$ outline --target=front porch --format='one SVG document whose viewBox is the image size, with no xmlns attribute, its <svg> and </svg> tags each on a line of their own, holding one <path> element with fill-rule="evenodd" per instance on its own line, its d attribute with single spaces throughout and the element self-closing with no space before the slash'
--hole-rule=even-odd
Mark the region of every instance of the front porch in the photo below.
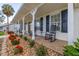
<svg viewBox="0 0 79 59">
<path fill-rule="evenodd" d="M 50 42 L 49 40 L 45 40 L 45 37 L 39 36 L 35 36 L 35 42 L 40 45 L 44 45 L 47 49 L 48 48 L 61 55 L 63 55 L 64 48 L 67 44 L 67 41 L 61 40 L 56 39 L 54 42 Z M 27 36 L 28 38 L 32 38 L 28 35 Z"/>
<path fill-rule="evenodd" d="M 54 30 L 53 25 L 56 25 L 56 31 L 55 29 L 56 33 L 56 38 L 59 39 L 63 40 L 68 41 L 68 44 L 73 44 L 74 40 L 74 38 L 77 38 L 74 36 L 74 32 L 73 28 L 74 30 L 73 24 L 74 26 L 73 22 L 74 24 L 74 13 L 73 15 L 74 11 L 73 13 L 74 8 L 73 7 L 77 8 L 75 7 L 78 7 L 74 4 L 61 4 L 63 3 L 59 4 L 48 4 L 44 3 L 46 4 L 39 4 L 36 6 L 36 4 L 30 4 L 30 5 L 32 9 L 29 9 L 28 13 L 27 11 L 26 13 L 27 9 L 28 8 L 25 9 L 21 9 L 17 16 L 15 18 L 14 16 L 13 23 L 16 23 L 17 21 L 17 23 L 22 25 L 20 29 L 21 29 L 22 34 L 25 35 L 26 32 L 28 34 L 30 30 L 32 34 L 32 39 L 35 40 L 35 32 L 40 36 L 42 34 L 42 36 L 46 36 L 45 35 L 48 31 L 49 33 Z M 24 4 L 23 7 L 27 6 L 28 7 L 29 7 L 29 4 Z M 35 6 L 31 6 L 34 5 L 35 5 Z M 19 30 L 18 33 L 19 35 Z M 36 23 L 37 21 L 37 25 Z M 29 26 L 30 24 L 30 28 Z M 42 31 L 43 33 L 41 33 Z M 22 17 L 19 17 L 20 16 Z M 17 18 L 18 17 L 20 18 Z M 20 20 L 17 20 L 18 19 Z M 38 26 L 35 26 L 36 25 Z"/>
<path fill-rule="evenodd" d="M 19 13 L 18 16 L 19 18 L 19 15 L 22 16 L 21 19 L 16 21 L 15 23 L 18 22 L 18 24 L 22 24 L 22 28 L 20 28 L 22 32 L 22 35 L 26 36 L 28 36 L 24 34 L 27 33 L 28 35 L 30 31 L 32 36 L 31 37 L 32 41 L 33 40 L 39 44 L 42 44 L 48 48 L 49 48 L 62 55 L 63 53 L 64 46 L 68 44 L 72 45 L 75 40 L 76 37 L 74 36 L 77 36 L 77 32 L 73 29 L 75 28 L 74 25 L 75 25 L 74 22 L 74 6 L 76 9 L 75 4 L 40 4 L 39 6 L 35 7 L 30 11 L 27 13 L 25 15 L 25 12 L 23 17 L 23 15 L 20 14 Z M 43 36 L 44 37 L 47 32 L 51 33 L 49 32 L 53 31 L 53 29 L 55 28 L 51 26 L 53 25 L 56 25 L 56 31 L 55 29 L 56 33 L 56 39 L 60 39 L 61 40 L 57 40 L 55 41 L 50 43 L 48 40 L 44 40 Z M 40 36 L 40 37 L 35 36 L 36 34 Z M 26 10 L 24 10 L 24 9 L 20 11 L 22 12 Z M 17 19 L 17 16 L 14 18 Z M 38 25 L 39 26 L 34 26 L 37 25 Z M 47 8 L 48 6 L 48 10 Z M 52 29 L 50 28 L 54 28 Z M 43 37 L 41 37 L 42 35 Z M 36 23 L 37 21 L 37 24 Z M 19 35 L 19 32 L 18 33 Z"/>
</svg>

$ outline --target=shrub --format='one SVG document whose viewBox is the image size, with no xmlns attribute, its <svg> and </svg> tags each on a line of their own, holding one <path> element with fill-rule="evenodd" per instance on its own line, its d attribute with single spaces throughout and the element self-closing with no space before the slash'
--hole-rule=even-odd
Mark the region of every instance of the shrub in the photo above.
<svg viewBox="0 0 79 59">
<path fill-rule="evenodd" d="M 20 42 L 19 41 L 15 39 L 16 40 L 11 41 L 12 45 L 18 45 Z"/>
<path fill-rule="evenodd" d="M 75 41 L 73 45 L 71 45 L 65 46 L 64 53 L 65 56 L 79 56 L 79 40 L 78 38 L 76 43 Z"/>
<path fill-rule="evenodd" d="M 22 38 L 24 36 L 22 35 L 18 35 Z"/>
<path fill-rule="evenodd" d="M 15 34 L 15 36 L 20 36 L 17 34 Z"/>
<path fill-rule="evenodd" d="M 8 39 L 12 41 L 17 38 L 16 37 L 14 34 L 10 34 L 8 38 L 10 38 Z"/>
<path fill-rule="evenodd" d="M 36 55 L 41 56 L 46 56 L 47 54 L 47 49 L 42 45 L 37 49 L 36 50 Z"/>
<path fill-rule="evenodd" d="M 7 31 L 8 34 L 14 34 L 14 32 L 12 31 Z"/>
<path fill-rule="evenodd" d="M 75 48 L 72 46 L 66 46 L 64 51 L 64 55 L 67 56 L 79 56 L 79 51 Z"/>
<path fill-rule="evenodd" d="M 25 35 L 23 38 L 26 42 L 28 39 Z"/>
<path fill-rule="evenodd" d="M 23 51 L 23 47 L 22 47 L 18 45 L 18 47 L 17 45 L 14 49 L 14 54 L 22 53 Z"/>
<path fill-rule="evenodd" d="M 31 39 L 28 39 L 28 41 L 30 45 L 30 47 L 33 47 L 35 43 L 35 41 Z"/>
</svg>

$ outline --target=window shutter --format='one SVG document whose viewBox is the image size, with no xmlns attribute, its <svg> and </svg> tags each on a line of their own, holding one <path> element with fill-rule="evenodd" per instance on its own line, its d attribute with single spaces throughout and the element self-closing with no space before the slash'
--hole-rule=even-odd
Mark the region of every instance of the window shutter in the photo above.
<svg viewBox="0 0 79 59">
<path fill-rule="evenodd" d="M 41 17 L 40 20 L 40 31 L 43 31 L 43 17 Z"/>
<path fill-rule="evenodd" d="M 46 32 L 49 32 L 49 15 L 47 15 L 46 18 Z"/>
<path fill-rule="evenodd" d="M 67 33 L 68 30 L 66 29 L 68 28 L 67 25 L 68 11 L 66 10 L 65 10 L 61 12 L 61 32 Z"/>
</svg>

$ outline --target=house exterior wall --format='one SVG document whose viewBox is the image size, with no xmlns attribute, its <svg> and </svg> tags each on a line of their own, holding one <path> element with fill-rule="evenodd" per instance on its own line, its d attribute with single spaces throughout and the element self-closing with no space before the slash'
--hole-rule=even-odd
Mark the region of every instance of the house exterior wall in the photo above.
<svg viewBox="0 0 79 59">
<path fill-rule="evenodd" d="M 0 27 L 0 31 L 4 31 L 3 27 Z"/>
<path fill-rule="evenodd" d="M 78 38 L 79 36 L 79 8 L 75 8 L 74 10 L 75 10 L 74 14 L 75 26 L 74 24 L 75 28 L 75 38 Z"/>
<path fill-rule="evenodd" d="M 43 17 L 43 30 L 42 34 L 40 30 L 38 30 L 36 31 L 36 35 L 41 36 L 45 36 L 46 30 L 46 16 L 49 15 L 51 16 L 61 12 L 63 10 L 67 9 L 67 7 L 63 8 L 59 10 L 53 11 L 50 13 L 46 14 L 40 17 Z M 76 39 L 79 35 L 79 26 L 78 28 L 79 22 L 79 8 L 74 8 L 74 17 L 75 23 L 74 21 L 75 31 L 75 37 Z M 60 40 L 69 41 L 67 40 L 68 38 L 68 33 L 64 33 L 60 31 L 57 31 L 56 34 L 56 38 Z M 39 17 L 37 18 L 35 18 L 39 20 L 41 18 Z M 61 20 L 60 18 L 60 22 L 61 24 Z M 50 22 L 51 24 L 51 21 Z M 49 27 L 50 29 L 50 26 Z M 32 27 L 31 28 L 32 30 Z M 27 29 L 28 31 L 28 28 Z M 60 29 L 61 29 L 61 28 L 60 27 Z"/>
<path fill-rule="evenodd" d="M 18 32 L 18 31 L 20 27 L 20 25 L 18 24 L 13 24 L 9 26 L 9 30 L 11 31 Z"/>
<path fill-rule="evenodd" d="M 36 34 L 40 36 L 45 36 L 45 33 L 46 33 L 46 17 L 48 15 L 52 16 L 52 15 L 54 15 L 61 12 L 62 10 L 65 10 L 66 8 L 63 8 L 59 10 L 53 11 L 51 13 L 49 13 L 43 16 L 40 16 L 43 17 L 43 32 L 41 33 L 41 31 L 40 30 L 36 31 Z M 58 39 L 67 41 L 67 33 L 63 33 L 61 31 L 58 31 L 56 32 L 56 37 Z M 49 22 L 49 28 L 50 28 L 50 23 L 51 23 L 51 20 L 50 20 L 50 22 Z M 35 19 L 40 19 L 40 17 Z M 50 19 L 51 19 L 51 18 Z M 60 20 L 61 21 L 61 20 Z"/>
</svg>

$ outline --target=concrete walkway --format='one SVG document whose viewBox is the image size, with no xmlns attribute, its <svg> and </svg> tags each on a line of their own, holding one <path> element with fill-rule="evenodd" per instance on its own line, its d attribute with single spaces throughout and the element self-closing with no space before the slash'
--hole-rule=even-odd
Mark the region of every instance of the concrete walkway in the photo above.
<svg viewBox="0 0 79 59">
<path fill-rule="evenodd" d="M 4 36 L 0 36 L 0 39 L 7 37 L 7 35 L 2 35 Z"/>
<path fill-rule="evenodd" d="M 0 41 L 2 41 L 1 45 L 0 49 L 1 47 L 0 55 L 2 55 L 2 50 L 3 50 L 5 46 L 4 45 L 6 41 L 5 38 L 8 36 L 6 35 L 2 35 L 4 36 L 0 36 Z"/>
</svg>

